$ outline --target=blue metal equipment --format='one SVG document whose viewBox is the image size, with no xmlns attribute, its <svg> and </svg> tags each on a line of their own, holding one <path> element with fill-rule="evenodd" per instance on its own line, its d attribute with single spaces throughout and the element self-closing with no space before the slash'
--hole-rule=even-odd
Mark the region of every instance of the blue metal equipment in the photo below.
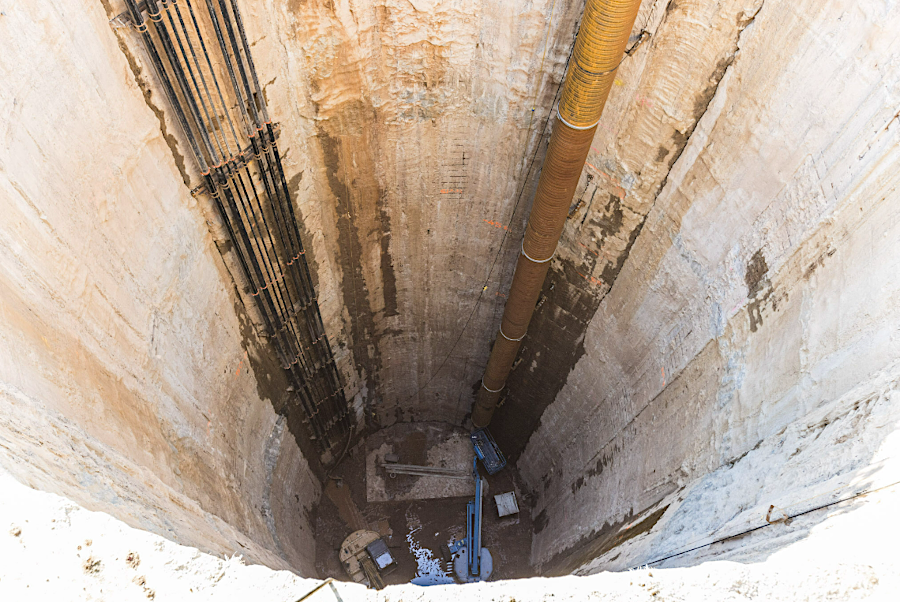
<svg viewBox="0 0 900 602">
<path fill-rule="evenodd" d="M 478 472 L 478 461 L 481 460 L 486 471 L 493 476 L 506 465 L 505 457 L 486 428 L 480 428 L 471 433 L 471 439 L 475 453 L 473 460 L 473 476 L 475 480 L 475 498 L 467 503 L 467 522 L 466 539 L 452 542 L 449 546 L 442 546 L 442 552 L 447 560 L 455 557 L 454 570 L 458 578 L 464 582 L 482 581 L 489 578 L 493 569 L 490 552 L 482 546 L 482 532 L 483 502 L 482 495 L 483 481 Z"/>
<path fill-rule="evenodd" d="M 469 551 L 468 558 L 469 572 L 470 576 L 476 577 L 480 576 L 481 542 L 482 502 L 482 480 L 477 470 L 477 457 L 473 461 L 473 471 L 475 482 L 475 499 L 467 503 L 467 546 Z"/>
<path fill-rule="evenodd" d="M 454 564 L 454 569 L 459 579 L 464 582 L 483 581 L 490 577 L 492 570 L 492 559 L 489 551 L 482 547 L 482 519 L 483 515 L 482 498 L 483 481 L 478 473 L 477 467 L 478 456 L 473 458 L 473 474 L 475 481 L 475 498 L 467 503 L 467 522 L 466 539 L 452 542 L 447 548 L 447 552 L 456 557 Z"/>
<path fill-rule="evenodd" d="M 487 428 L 480 428 L 471 433 L 471 439 L 477 458 L 481 460 L 487 472 L 491 475 L 495 474 L 506 465 L 506 459 L 502 452 L 501 452 Z"/>
</svg>

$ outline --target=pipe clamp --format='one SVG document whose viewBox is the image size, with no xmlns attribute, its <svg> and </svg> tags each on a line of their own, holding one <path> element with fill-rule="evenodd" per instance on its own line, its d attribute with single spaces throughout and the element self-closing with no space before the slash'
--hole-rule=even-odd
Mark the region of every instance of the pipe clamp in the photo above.
<svg viewBox="0 0 900 602">
<path fill-rule="evenodd" d="M 599 117 L 596 122 L 590 125 L 586 126 L 577 126 L 570 123 L 563 118 L 559 110 L 559 104 L 558 102 L 556 110 L 558 118 L 564 124 L 570 128 L 576 130 L 587 130 L 592 128 L 598 125 L 600 120 Z"/>
<path fill-rule="evenodd" d="M 524 334 L 520 337 L 515 339 L 511 338 L 506 335 L 505 334 L 502 329 L 502 324 L 499 330 L 500 334 L 509 341 L 513 342 L 517 342 L 522 340 L 524 338 L 525 334 Z"/>
<path fill-rule="evenodd" d="M 481 383 L 483 388 L 487 391 L 491 393 L 496 393 L 502 391 L 504 385 L 502 385 L 499 389 L 495 390 L 490 389 L 484 384 L 483 377 Z"/>
<path fill-rule="evenodd" d="M 555 255 L 556 248 L 554 248 L 554 251 L 551 256 L 543 260 L 538 260 L 533 258 L 527 254 L 524 249 L 524 240 L 523 240 L 521 249 L 521 253 L 528 259 L 534 263 L 545 263 L 551 260 Z"/>
</svg>

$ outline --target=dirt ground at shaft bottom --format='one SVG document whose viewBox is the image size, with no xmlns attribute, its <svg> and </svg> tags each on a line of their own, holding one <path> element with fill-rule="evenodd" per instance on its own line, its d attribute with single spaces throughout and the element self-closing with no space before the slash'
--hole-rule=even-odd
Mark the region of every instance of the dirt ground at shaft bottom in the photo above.
<svg viewBox="0 0 900 602">
<path fill-rule="evenodd" d="M 398 565 L 396 569 L 383 576 L 387 585 L 405 584 L 418 576 L 418 564 L 409 539 L 420 549 L 428 550 L 446 574 L 453 576 L 452 562 L 446 562 L 441 558 L 440 547 L 451 539 L 465 538 L 467 497 L 366 503 L 365 465 L 367 448 L 365 441 L 350 450 L 346 457 L 332 473 L 332 479 L 341 479 L 336 495 L 323 495 L 317 514 L 316 529 L 316 567 L 320 577 L 346 581 L 351 580 L 339 561 L 339 548 L 344 539 L 364 522 L 366 528 L 381 533 Z M 482 537 L 484 546 L 492 553 L 494 568 L 491 580 L 525 578 L 535 576 L 529 562 L 532 536 L 531 507 L 526 495 L 527 489 L 521 484 L 513 466 L 509 465 L 494 475 L 487 475 L 479 463 L 479 471 L 488 484 L 484 504 Z M 493 495 L 515 490 L 520 510 L 518 515 L 499 518 Z M 417 450 L 404 450 L 406 438 L 401 438 L 393 449 L 406 459 Z M 411 476 L 397 475 L 396 479 L 415 479 Z"/>
</svg>

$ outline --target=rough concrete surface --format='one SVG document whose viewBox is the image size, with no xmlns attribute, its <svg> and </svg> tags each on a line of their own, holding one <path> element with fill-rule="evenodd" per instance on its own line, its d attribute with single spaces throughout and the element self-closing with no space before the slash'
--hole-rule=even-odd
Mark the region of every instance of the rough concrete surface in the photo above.
<svg viewBox="0 0 900 602">
<path fill-rule="evenodd" d="M 581 7 L 579 2 L 479 0 L 431 2 L 349 0 L 268 2 L 244 7 L 256 58 L 268 84 L 265 90 L 273 112 L 284 125 L 288 177 L 295 183 L 300 209 L 311 237 L 326 324 L 341 345 L 352 352 L 353 364 L 346 364 L 348 380 L 366 399 L 370 427 L 387 426 L 397 421 L 441 421 L 460 424 L 470 409 L 472 384 L 478 380 L 489 350 L 487 336 L 495 327 L 526 215 L 527 197 L 519 204 L 516 219 L 511 221 L 512 210 L 563 70 Z M 511 223 L 512 228 L 493 272 L 490 266 Z"/>
<path fill-rule="evenodd" d="M 584 550 L 599 550 L 633 520 L 647 518 L 718 471 L 734 470 L 751 450 L 781 437 L 785 429 L 811 428 L 813 412 L 832 407 L 835 420 L 854 421 L 855 404 L 884 397 L 888 416 L 896 413 L 892 369 L 900 352 L 897 255 L 900 219 L 898 195 L 900 68 L 895 61 L 900 10 L 882 3 L 804 3 L 767 1 L 737 37 L 736 49 L 678 160 L 674 162 L 610 291 L 603 297 L 582 338 L 583 351 L 518 461 L 522 476 L 538 495 L 533 560 L 549 569 L 570 567 Z M 881 439 L 897 427 L 892 421 L 870 435 L 864 418 L 851 438 L 873 436 L 863 451 L 841 439 L 830 456 L 848 477 L 865 470 Z M 779 497 L 803 499 L 833 475 L 796 469 L 808 478 L 784 481 Z M 686 509 L 675 504 L 650 536 L 656 541 L 643 560 L 674 545 L 663 525 Z M 719 525 L 685 517 L 685 529 L 703 537 Z M 733 501 L 738 509 L 754 507 L 760 491 L 750 488 Z M 789 453 L 759 470 L 777 473 Z M 718 486 L 734 488 L 727 476 Z"/>
<path fill-rule="evenodd" d="M 129 523 L 219 554 L 240 550 L 256 561 L 310 572 L 314 545 L 307 515 L 318 498 L 319 484 L 289 432 L 279 431 L 276 454 L 266 454 L 277 424 L 275 408 L 284 392 L 272 378 L 270 353 L 246 327 L 247 319 L 197 202 L 187 188 L 154 111 L 157 93 L 145 99 L 100 3 L 56 0 L 43 3 L 0 2 L 0 31 L 4 50 L 0 59 L 0 106 L 4 115 L 0 148 L 0 399 L 0 463 L 24 483 L 64 495 L 94 509 L 107 511 Z M 286 469 L 291 478 L 272 478 Z M 285 526 L 279 538 L 272 529 Z"/>
<path fill-rule="evenodd" d="M 118 19 L 123 0 L 0 1 L 0 461 L 22 535 L 0 535 L 7 564 L 0 571 L 0 588 L 36 587 L 10 567 L 38 565 L 39 556 L 59 554 L 59 578 L 80 582 L 86 599 L 190 590 L 181 564 L 256 592 L 254 578 L 288 600 L 312 584 L 286 574 L 212 559 L 176 543 L 310 576 L 329 564 L 345 529 L 355 523 L 395 534 L 397 546 L 422 523 L 416 550 L 437 544 L 458 521 L 447 509 L 463 497 L 426 501 L 435 488 L 379 483 L 373 457 L 389 449 L 410 451 L 409 463 L 434 463 L 455 454 L 501 313 L 552 120 L 554 100 L 584 3 L 576 0 L 239 0 L 282 153 L 325 325 L 358 420 L 348 455 L 313 453 L 226 237 L 207 197 L 190 193 L 199 173 L 133 29 Z M 621 64 L 522 353 L 491 429 L 514 463 L 505 477 L 520 490 L 521 524 L 490 536 L 515 542 L 516 575 L 589 574 L 655 563 L 639 588 L 631 572 L 515 587 L 495 584 L 457 590 L 506 601 L 558 596 L 630 598 L 688 598 L 706 590 L 722 596 L 852 599 L 896 590 L 896 552 L 878 544 L 894 541 L 900 397 L 900 169 L 900 6 L 878 0 L 644 0 L 634 29 L 651 35 Z M 95 518 L 119 535 L 142 540 L 146 584 L 134 584 L 125 543 L 103 549 L 99 573 L 69 544 L 94 537 L 64 521 L 70 515 Z M 374 599 L 429 599 L 447 590 L 394 589 Z M 432 424 L 454 435 L 425 444 L 406 435 Z M 427 517 L 440 514 L 443 527 L 425 539 Z M 25 520 L 43 524 L 43 535 L 31 540 Z M 77 508 L 107 512 L 130 528 Z M 27 491 L 10 479 L 73 501 Z"/>
</svg>

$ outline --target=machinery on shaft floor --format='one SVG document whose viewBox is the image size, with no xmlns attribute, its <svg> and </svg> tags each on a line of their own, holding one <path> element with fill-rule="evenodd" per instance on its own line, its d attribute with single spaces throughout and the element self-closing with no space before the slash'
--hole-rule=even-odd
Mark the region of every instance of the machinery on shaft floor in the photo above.
<svg viewBox="0 0 900 602">
<path fill-rule="evenodd" d="M 506 460 L 489 433 L 484 427 L 472 433 L 471 438 L 475 454 L 472 471 L 475 482 L 475 498 L 467 504 L 466 536 L 464 540 L 455 541 L 448 546 L 444 546 L 442 551 L 446 557 L 454 559 L 454 571 L 457 579 L 464 583 L 488 580 L 493 572 L 493 561 L 489 550 L 482 545 L 483 496 L 484 482 L 478 471 L 478 461 L 481 460 L 489 474 L 494 474 L 505 466 Z"/>
<path fill-rule="evenodd" d="M 477 466 L 478 457 L 473 458 L 473 474 L 475 481 L 475 499 L 467 503 L 467 526 L 465 539 L 456 541 L 445 548 L 444 553 L 454 557 L 453 567 L 457 579 L 463 583 L 467 583 L 487 580 L 491 575 L 493 568 L 492 558 L 488 549 L 482 546 L 481 532 L 483 513 L 483 480 L 479 475 Z"/>
<path fill-rule="evenodd" d="M 397 564 L 388 547 L 377 532 L 366 530 L 359 530 L 354 532 L 343 541 L 340 548 L 339 557 L 343 566 L 353 581 L 366 584 L 371 588 L 379 590 L 384 588 L 385 584 L 382 577 L 396 568 Z"/>
</svg>

